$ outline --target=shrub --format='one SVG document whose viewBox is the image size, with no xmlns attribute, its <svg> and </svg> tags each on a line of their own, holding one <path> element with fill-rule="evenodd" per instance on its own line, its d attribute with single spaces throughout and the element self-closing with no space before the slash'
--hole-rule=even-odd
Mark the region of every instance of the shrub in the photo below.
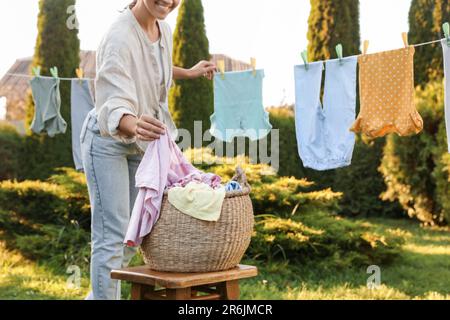
<svg viewBox="0 0 450 320">
<path fill-rule="evenodd" d="M 14 127 L 8 124 L 0 122 L 0 181 L 2 180 L 13 179 L 17 178 L 19 169 L 20 168 L 19 161 L 20 148 L 22 143 L 22 138 Z"/>
<path fill-rule="evenodd" d="M 90 251 L 90 233 L 81 228 L 75 221 L 61 225 L 48 224 L 40 226 L 40 232 L 34 234 L 20 235 L 16 237 L 16 248 L 20 250 L 22 254 L 28 258 L 40 261 L 45 261 L 47 265 L 53 266 L 57 270 L 65 269 L 71 265 L 75 265 L 87 271 L 89 263 Z"/>
<path fill-rule="evenodd" d="M 380 196 L 385 189 L 383 177 L 378 170 L 382 158 L 385 139 L 378 139 L 374 141 L 366 141 L 358 136 L 356 142 L 351 166 L 340 169 L 320 172 L 304 168 L 298 153 L 293 107 L 270 108 L 270 118 L 274 128 L 280 130 L 280 165 L 279 176 L 293 176 L 300 179 L 305 178 L 316 183 L 311 187 L 315 190 L 331 189 L 342 194 L 339 204 L 342 214 L 354 216 L 360 215 L 367 216 L 384 216 L 397 217 L 404 216 L 404 212 L 396 201 L 383 201 Z"/>
<path fill-rule="evenodd" d="M 256 259 L 275 260 L 287 260 L 291 262 L 305 264 L 311 262 L 317 263 L 326 261 L 323 265 L 340 268 L 346 268 L 356 266 L 365 266 L 373 264 L 386 264 L 392 262 L 398 254 L 404 239 L 393 234 L 381 235 L 371 229 L 370 225 L 346 219 L 339 216 L 333 216 L 328 212 L 319 210 L 296 216 L 291 219 L 283 219 L 278 217 L 262 216 L 256 224 L 256 230 L 253 235 L 248 255 Z"/>
<path fill-rule="evenodd" d="M 444 219 L 449 220 L 449 207 L 448 200 L 450 194 L 448 184 L 449 179 L 447 142 L 445 135 L 444 110 L 444 94 L 442 82 L 435 82 L 428 85 L 423 89 L 418 88 L 416 92 L 416 101 L 417 107 L 424 120 L 424 131 L 418 135 L 407 137 L 390 136 L 385 148 L 383 160 L 380 169 L 384 177 L 387 188 L 383 195 L 383 199 L 398 201 L 407 212 L 409 216 L 414 217 L 427 224 L 443 223 Z"/>
<path fill-rule="evenodd" d="M 22 182 L 12 181 L 6 181 L 0 182 L 0 208 L 15 212 L 24 218 L 39 223 L 65 223 L 72 220 L 76 221 L 84 228 L 88 229 L 90 224 L 90 211 L 89 200 L 83 174 L 75 172 L 73 169 L 61 169 L 58 174 L 54 175 L 47 182 L 35 181 L 26 181 Z"/>
<path fill-rule="evenodd" d="M 405 213 L 396 201 L 388 201 L 382 199 L 380 195 L 385 191 L 385 185 L 382 174 L 378 171 L 383 155 L 383 150 L 386 140 L 382 138 L 370 141 L 357 136 L 352 162 L 350 166 L 336 170 L 332 186 L 334 190 L 344 193 L 340 204 L 342 208 L 341 213 L 352 216 L 378 216 L 401 217 L 405 216 Z"/>
</svg>

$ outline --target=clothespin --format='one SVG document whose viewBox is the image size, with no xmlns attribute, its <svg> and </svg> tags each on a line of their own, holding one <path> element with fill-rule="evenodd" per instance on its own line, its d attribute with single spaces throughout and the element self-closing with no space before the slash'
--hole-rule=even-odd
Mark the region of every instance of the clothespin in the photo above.
<svg viewBox="0 0 450 320">
<path fill-rule="evenodd" d="M 80 84 L 82 84 L 82 80 L 84 76 L 84 72 L 82 68 L 80 67 L 81 68 L 77 68 L 76 71 L 77 78 L 79 79 Z"/>
<path fill-rule="evenodd" d="M 309 65 L 307 51 L 305 50 L 301 52 L 301 56 L 303 60 L 304 64 L 306 70 L 309 70 Z"/>
<path fill-rule="evenodd" d="M 217 66 L 219 71 L 221 74 L 222 80 L 225 80 L 225 61 L 223 60 L 218 60 L 217 62 Z"/>
<path fill-rule="evenodd" d="M 447 41 L 447 45 L 450 46 L 450 24 L 447 22 L 443 24 L 443 29 L 445 37 Z"/>
<path fill-rule="evenodd" d="M 363 44 L 363 53 L 364 55 L 368 53 L 367 52 L 369 47 L 369 40 L 365 40 Z"/>
<path fill-rule="evenodd" d="M 402 35 L 403 42 L 406 49 L 409 45 L 408 40 L 408 36 L 407 32 L 403 32 Z"/>
<path fill-rule="evenodd" d="M 32 70 L 33 74 L 35 77 L 39 77 L 41 72 L 41 67 L 39 66 L 35 66 L 37 67 L 33 67 Z"/>
<path fill-rule="evenodd" d="M 339 59 L 340 64 L 342 65 L 343 63 L 343 48 L 342 44 L 338 44 L 336 47 L 336 52 Z"/>
<path fill-rule="evenodd" d="M 252 58 L 254 57 L 250 58 L 250 60 L 253 72 L 253 76 L 257 77 L 256 76 L 256 58 Z"/>
<path fill-rule="evenodd" d="M 58 69 L 56 66 L 52 68 L 50 68 L 50 72 L 54 78 L 58 78 Z"/>
</svg>

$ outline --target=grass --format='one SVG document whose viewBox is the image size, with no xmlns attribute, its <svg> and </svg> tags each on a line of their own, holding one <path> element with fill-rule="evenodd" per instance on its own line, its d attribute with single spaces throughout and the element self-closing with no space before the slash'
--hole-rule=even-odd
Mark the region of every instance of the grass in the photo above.
<svg viewBox="0 0 450 320">
<path fill-rule="evenodd" d="M 377 289 L 369 290 L 365 282 L 370 275 L 366 273 L 366 268 L 352 269 L 328 269 L 325 260 L 319 265 L 292 265 L 288 261 L 268 263 L 248 260 L 242 262 L 257 265 L 260 271 L 259 277 L 241 282 L 242 299 L 411 299 L 450 299 L 450 228 L 423 228 L 413 221 L 380 219 L 364 219 L 364 222 L 371 224 L 382 234 L 394 232 L 404 237 L 406 241 L 399 258 L 389 266 L 378 265 L 381 269 L 381 286 Z M 68 276 L 64 270 L 56 274 L 44 265 L 40 265 L 26 259 L 18 253 L 7 249 L 4 243 L 0 242 L 0 299 L 81 299 L 88 293 L 88 277 L 83 275 L 81 289 L 68 289 L 66 282 Z M 124 284 L 124 298 L 129 298 L 129 286 Z M 139 263 L 138 257 L 134 263 Z"/>
</svg>

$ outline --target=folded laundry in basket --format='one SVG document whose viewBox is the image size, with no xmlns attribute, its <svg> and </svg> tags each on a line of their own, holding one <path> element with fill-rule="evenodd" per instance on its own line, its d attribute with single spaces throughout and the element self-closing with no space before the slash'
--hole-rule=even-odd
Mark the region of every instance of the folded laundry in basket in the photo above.
<svg viewBox="0 0 450 320">
<path fill-rule="evenodd" d="M 237 191 L 241 191 L 242 189 L 241 185 L 236 181 L 229 181 L 225 186 L 226 191 L 228 192 Z"/>
<path fill-rule="evenodd" d="M 183 213 L 191 216 L 200 220 L 217 222 L 220 218 L 222 207 L 226 192 L 225 187 L 220 187 L 215 189 L 208 185 L 209 184 L 194 182 L 190 182 L 184 187 L 175 187 L 170 189 L 168 193 L 168 201 L 176 208 Z"/>
<path fill-rule="evenodd" d="M 179 148 L 167 132 L 157 140 L 150 143 L 136 174 L 136 187 L 140 189 L 135 202 L 130 221 L 124 242 L 129 246 L 137 246 L 141 244 L 144 237 L 149 234 L 159 217 L 164 191 L 167 188 L 186 185 L 191 181 L 196 181 L 204 183 L 215 189 L 221 186 L 221 178 L 216 175 L 203 173 L 188 162 Z"/>
</svg>

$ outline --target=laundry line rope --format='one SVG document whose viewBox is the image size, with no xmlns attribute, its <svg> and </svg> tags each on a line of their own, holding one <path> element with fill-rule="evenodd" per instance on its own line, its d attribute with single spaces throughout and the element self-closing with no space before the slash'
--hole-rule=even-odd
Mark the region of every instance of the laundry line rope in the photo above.
<svg viewBox="0 0 450 320">
<path fill-rule="evenodd" d="M 32 75 L 13 73 L 6 73 L 5 75 L 9 76 L 27 78 L 34 78 L 37 76 Z M 58 77 L 59 80 L 63 81 L 82 80 L 89 81 L 93 81 L 96 79 L 90 78 L 70 78 Z M 419 47 L 441 42 L 443 40 L 441 39 L 437 40 L 435 40 L 427 42 L 411 45 L 411 46 L 415 47 Z M 39 76 L 40 78 L 44 78 L 51 79 L 55 77 L 47 76 Z"/>
</svg>

